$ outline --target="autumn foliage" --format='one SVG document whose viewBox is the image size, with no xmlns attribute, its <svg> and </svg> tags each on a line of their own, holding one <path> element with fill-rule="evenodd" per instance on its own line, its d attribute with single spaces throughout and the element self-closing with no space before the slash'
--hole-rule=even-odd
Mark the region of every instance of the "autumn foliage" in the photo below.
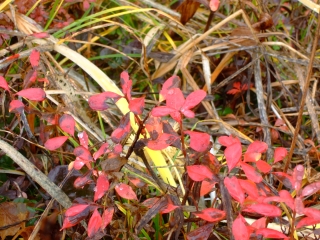
<svg viewBox="0 0 320 240">
<path fill-rule="evenodd" d="M 209 134 L 184 129 L 182 133 L 176 132 L 161 117 L 169 115 L 182 126 L 183 117 L 191 118 L 195 115 L 192 110 L 207 96 L 203 90 L 192 92 L 185 99 L 180 89 L 176 87 L 180 80 L 177 76 L 169 78 L 164 84 L 161 93 L 165 103 L 152 109 L 144 123 L 137 119 L 144 110 L 144 98 L 132 99 L 131 94 L 132 83 L 127 72 L 122 72 L 121 77 L 123 96 L 108 92 L 97 94 L 90 97 L 89 106 L 95 110 L 107 109 L 106 101 L 109 99 L 115 102 L 124 97 L 129 101 L 130 109 L 137 121 L 145 131 L 150 132 L 150 137 L 145 136 L 133 143 L 133 147 L 146 147 L 157 150 L 161 150 L 173 145 L 182 151 L 192 164 L 187 164 L 186 168 L 189 180 L 189 185 L 192 189 L 198 181 L 201 185 L 200 196 L 204 196 L 223 184 L 229 193 L 221 199 L 231 196 L 235 211 L 235 217 L 232 227 L 232 233 L 235 239 L 244 240 L 254 236 L 262 236 L 266 238 L 281 238 L 288 239 L 286 232 L 279 231 L 268 228 L 267 219 L 281 217 L 283 210 L 292 214 L 304 214 L 304 218 L 291 226 L 298 229 L 307 225 L 313 225 L 320 222 L 320 210 L 304 207 L 303 198 L 311 195 L 320 189 L 320 183 L 316 182 L 303 187 L 302 181 L 305 168 L 301 165 L 296 166 L 292 174 L 286 174 L 277 170 L 276 163 L 283 161 L 287 154 L 287 149 L 280 147 L 275 148 L 274 161 L 268 164 L 262 157 L 269 147 L 263 142 L 257 140 L 246 147 L 242 145 L 238 138 L 231 136 L 222 136 L 218 138 L 219 143 L 225 147 L 223 159 L 219 161 L 209 152 L 211 143 Z M 75 159 L 70 165 L 70 169 L 84 170 L 84 174 L 76 179 L 73 185 L 77 188 L 82 188 L 87 184 L 94 184 L 95 193 L 91 200 L 78 200 L 65 212 L 62 229 L 70 228 L 78 224 L 83 220 L 88 219 L 88 227 L 87 232 L 89 237 L 106 235 L 106 227 L 111 223 L 119 204 L 114 201 L 107 201 L 113 189 L 119 198 L 125 199 L 140 207 L 147 206 L 146 216 L 152 211 L 163 214 L 174 212 L 173 215 L 178 214 L 177 209 L 183 209 L 182 203 L 173 202 L 169 193 L 165 199 L 158 198 L 143 200 L 136 194 L 139 184 L 132 182 L 134 188 L 125 180 L 117 177 L 116 173 L 122 166 L 117 169 L 107 169 L 107 162 L 117 158 L 120 162 L 122 150 L 121 141 L 127 138 L 131 131 L 129 112 L 122 119 L 118 127 L 111 135 L 112 145 L 105 143 L 93 151 L 88 144 L 89 140 L 86 132 L 79 132 L 77 136 L 79 145 L 73 151 Z M 209 207 L 189 213 L 202 220 L 201 227 L 188 233 L 189 239 L 195 239 L 204 233 L 209 236 L 214 223 L 217 224 L 226 219 L 226 209 L 220 207 L 216 208 Z M 65 114 L 59 118 L 58 125 L 66 135 L 48 139 L 44 144 L 45 148 L 51 151 L 58 149 L 71 137 L 75 139 L 75 121 L 72 116 Z M 34 101 L 42 101 L 46 98 L 43 90 L 38 88 L 28 88 L 15 94 Z M 264 177 L 274 177 L 284 184 L 287 189 L 276 193 L 263 181 Z M 250 225 L 244 217 L 247 213 L 256 216 L 256 221 Z M 15 105 L 14 99 L 11 104 L 13 111 L 19 112 L 24 106 Z M 182 137 L 189 136 L 186 150 L 181 144 Z M 6 82 L 1 78 L 0 85 L 4 90 L 9 91 Z M 37 65 L 37 56 L 33 61 L 33 65 Z M 224 168 L 228 171 L 227 175 L 222 174 Z M 141 226 L 135 230 L 137 235 L 141 229 Z M 235 170 L 243 174 L 235 175 Z M 294 191 L 295 195 L 290 194 Z"/>
<path fill-rule="evenodd" d="M 9 129 L 16 138 L 22 138 L 23 130 L 39 140 L 31 148 L 39 148 L 65 169 L 70 190 L 71 207 L 62 210 L 56 205 L 51 215 L 44 220 L 59 234 L 66 232 L 73 239 L 99 240 L 104 238 L 121 239 L 231 239 L 240 240 L 263 239 L 291 239 L 319 235 L 320 211 L 312 205 L 319 200 L 320 181 L 307 179 L 307 164 L 290 160 L 292 169 L 283 169 L 288 159 L 288 147 L 280 140 L 271 146 L 257 138 L 240 138 L 232 134 L 211 134 L 196 125 L 206 121 L 206 117 L 195 118 L 205 111 L 205 103 L 214 97 L 203 90 L 186 91 L 179 76 L 174 75 L 149 85 L 150 92 L 137 93 L 133 88 L 136 75 L 121 70 L 117 80 L 121 87 L 120 92 L 105 91 L 87 95 L 82 103 L 95 118 L 101 121 L 101 113 L 115 109 L 115 105 L 122 101 L 127 103 L 127 111 L 116 120 L 109 119 L 115 125 L 108 129 L 109 136 L 100 141 L 91 140 L 90 132 L 79 126 L 78 119 L 67 109 L 53 109 L 51 105 L 53 98 L 48 95 L 50 83 L 42 69 L 42 52 L 34 48 L 24 60 L 28 67 L 23 83 L 16 90 L 5 75 L 0 77 L 0 88 L 4 99 L 10 99 L 6 105 L 10 115 L 18 124 L 21 119 L 28 123 L 38 122 L 28 130 L 21 126 L 21 133 Z M 31 200 L 28 205 L 17 202 L 5 202 L 0 204 L 0 226 L 17 225 L 10 230 L 0 229 L 0 239 L 15 235 L 29 238 L 34 226 L 25 226 L 30 208 L 34 211 L 39 207 Z M 191 19 L 202 4 L 212 13 L 218 9 L 220 0 L 184 0 L 176 10 L 181 13 L 181 21 L 184 25 Z M 238 81 L 232 82 L 224 93 L 231 98 L 241 96 L 244 104 L 244 95 L 255 85 Z M 75 21 L 66 9 L 61 8 L 49 26 L 58 30 Z M 42 25 L 50 17 L 41 0 L 30 15 Z M 270 129 L 272 141 L 281 138 L 280 131 L 288 132 L 285 120 L 276 119 Z M 157 166 L 149 161 L 147 149 L 161 152 L 169 162 L 167 166 Z M 175 173 L 177 186 L 170 185 L 166 179 L 159 177 L 159 168 L 166 168 Z M 78 0 L 77 10 L 82 13 L 93 8 L 94 0 Z M 25 4 L 17 10 L 24 15 L 37 1 L 16 0 L 17 4 Z M 310 145 L 309 153 L 317 156 L 319 147 L 311 139 L 304 142 Z M 12 63 L 21 57 L 18 52 L 0 61 Z M 39 39 L 51 37 L 46 31 L 27 35 Z M 9 39 L 9 35 L 1 34 L 0 44 Z M 16 187 L 16 196 L 25 197 L 25 193 Z M 9 188 L 4 184 L 0 189 L 0 193 L 7 192 Z M 38 195 L 44 196 L 43 203 L 47 203 L 44 192 L 41 188 Z M 253 128 L 258 132 L 266 126 L 262 125 Z M 106 135 L 104 125 L 100 122 L 102 134 Z M 231 133 L 235 130 L 229 124 L 226 129 Z M 67 7 L 76 1 L 66 0 Z M 13 25 L 8 24 L 4 29 L 13 29 Z M 213 119 L 217 124 L 221 124 L 220 119 Z M 76 192 L 85 192 L 80 198 Z M 149 100 L 149 94 L 154 96 L 154 100 Z M 3 16 L 2 22 L 10 21 Z M 39 152 L 33 149 L 34 157 Z M 11 219 L 19 219 L 18 224 Z M 22 174 L 19 168 L 15 173 Z M 268 151 L 273 156 L 268 158 Z M 57 222 L 58 214 L 61 221 Z M 6 134 L 10 131 L 3 129 Z M 234 115 L 227 116 L 233 119 Z"/>
</svg>

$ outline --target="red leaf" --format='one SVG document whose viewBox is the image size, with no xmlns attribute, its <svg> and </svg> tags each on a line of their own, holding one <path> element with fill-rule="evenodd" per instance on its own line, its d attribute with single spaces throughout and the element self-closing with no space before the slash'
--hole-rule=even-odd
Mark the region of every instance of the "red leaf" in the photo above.
<svg viewBox="0 0 320 240">
<path fill-rule="evenodd" d="M 260 160 L 256 162 L 256 166 L 259 170 L 260 172 L 265 173 L 265 174 L 270 172 L 272 168 L 268 163 L 262 160 Z"/>
<path fill-rule="evenodd" d="M 180 206 L 173 205 L 173 204 L 170 198 L 168 198 L 168 202 L 166 206 L 160 210 L 160 213 L 163 214 L 168 213 L 179 207 Z"/>
<path fill-rule="evenodd" d="M 222 136 L 218 138 L 219 143 L 224 146 L 227 147 L 235 143 L 237 143 L 241 144 L 239 139 L 235 137 L 231 136 Z"/>
<path fill-rule="evenodd" d="M 34 33 L 29 35 L 32 36 L 36 38 L 42 39 L 43 38 L 48 38 L 50 35 L 46 32 L 40 32 L 38 33 Z"/>
<path fill-rule="evenodd" d="M 312 183 L 303 188 L 301 195 L 303 197 L 307 196 L 312 195 L 318 191 L 320 190 L 320 181 L 319 181 Z"/>
<path fill-rule="evenodd" d="M 97 209 L 95 209 L 94 212 L 91 217 L 88 224 L 88 235 L 89 237 L 93 237 L 101 228 L 102 223 L 102 219 Z"/>
<path fill-rule="evenodd" d="M 166 99 L 167 93 L 170 89 L 177 88 L 181 87 L 180 86 L 180 83 L 181 81 L 179 77 L 180 76 L 173 76 L 171 77 L 166 80 L 162 87 L 162 91 L 161 89 L 160 93 L 162 96 L 162 97 L 161 101 Z"/>
<path fill-rule="evenodd" d="M 43 82 L 47 84 L 50 84 L 49 80 L 46 78 L 40 78 L 39 77 L 38 82 Z"/>
<path fill-rule="evenodd" d="M 234 221 L 232 225 L 232 232 L 235 240 L 248 240 L 250 239 L 250 235 L 248 231 L 248 229 L 246 225 L 246 221 L 245 220 L 241 214 L 239 214 L 237 218 Z"/>
<path fill-rule="evenodd" d="M 76 216 L 72 217 L 65 217 L 62 228 L 61 227 L 60 231 L 64 229 L 69 228 L 76 225 L 88 216 L 90 212 L 88 211 L 90 210 L 87 210 L 83 212 Z"/>
<path fill-rule="evenodd" d="M 224 183 L 230 195 L 237 201 L 241 203 L 243 203 L 245 198 L 245 196 L 238 179 L 234 176 L 230 178 L 225 177 L 227 178 L 224 179 Z"/>
<path fill-rule="evenodd" d="M 94 160 L 97 160 L 100 156 L 105 154 L 111 151 L 109 149 L 109 145 L 108 143 L 104 143 L 99 149 L 99 150 L 94 153 L 93 156 Z"/>
<path fill-rule="evenodd" d="M 281 190 L 280 192 L 279 190 L 279 195 L 283 200 L 286 204 L 287 206 L 291 208 L 291 210 L 295 210 L 294 200 L 293 199 L 290 193 L 286 190 Z"/>
<path fill-rule="evenodd" d="M 308 217 L 315 219 L 320 220 L 320 210 L 312 208 L 304 208 L 303 213 Z"/>
<path fill-rule="evenodd" d="M 128 98 L 126 99 L 131 100 L 131 94 L 132 84 L 132 80 L 129 80 L 129 75 L 127 71 L 123 71 L 120 75 L 120 80 L 122 88 L 123 94 Z"/>
<path fill-rule="evenodd" d="M 284 199 L 282 197 L 278 196 L 271 196 L 267 197 L 263 197 L 262 199 L 263 200 L 258 202 L 265 203 L 276 202 L 281 203 L 279 202 L 284 202 Z"/>
<path fill-rule="evenodd" d="M 28 99 L 34 101 L 41 101 L 45 100 L 46 96 L 46 94 L 44 90 L 40 88 L 27 88 L 29 89 L 25 89 L 18 92 L 16 94 L 20 96 Z"/>
<path fill-rule="evenodd" d="M 96 190 L 94 196 L 94 201 L 96 201 L 100 199 L 106 192 L 109 188 L 109 184 L 108 177 L 106 175 L 102 174 L 100 174 L 97 180 Z"/>
<path fill-rule="evenodd" d="M 207 208 L 203 210 L 198 212 L 194 212 L 194 216 L 195 215 L 199 217 L 204 220 L 205 220 L 209 222 L 217 222 L 225 218 L 226 214 L 225 212 L 214 208 Z"/>
<path fill-rule="evenodd" d="M 44 145 L 46 149 L 50 150 L 51 151 L 52 151 L 60 147 L 65 143 L 68 138 L 68 136 L 58 136 L 60 137 L 55 137 L 47 140 Z"/>
<path fill-rule="evenodd" d="M 114 209 L 113 207 L 110 207 L 106 208 L 102 216 L 102 220 L 101 229 L 107 228 L 106 227 L 111 221 L 114 213 Z"/>
<path fill-rule="evenodd" d="M 75 180 L 73 185 L 74 185 L 75 188 L 82 188 L 87 184 L 92 181 L 91 177 L 92 173 L 92 170 L 88 171 L 83 175 L 79 177 Z"/>
<path fill-rule="evenodd" d="M 134 113 L 135 114 L 139 115 L 143 113 L 144 108 L 145 104 L 144 97 L 139 98 L 133 99 L 129 101 L 129 107 L 130 111 Z"/>
<path fill-rule="evenodd" d="M 305 226 L 309 226 L 314 225 L 320 223 L 320 219 L 315 219 L 310 217 L 306 217 L 304 218 L 300 221 L 299 222 L 296 227 L 297 229 Z"/>
<path fill-rule="evenodd" d="M 165 116 L 174 112 L 176 112 L 176 110 L 172 108 L 165 106 L 159 106 L 161 107 L 156 107 L 152 109 L 151 114 L 152 116 L 157 117 Z"/>
<path fill-rule="evenodd" d="M 166 148 L 175 142 L 178 138 L 179 137 L 170 134 L 164 133 L 163 133 L 155 140 L 149 140 L 147 143 L 147 147 L 153 150 L 161 150 Z"/>
<path fill-rule="evenodd" d="M 2 76 L 0 76 L 0 87 L 8 91 L 9 93 L 10 91 L 8 85 L 4 77 Z"/>
<path fill-rule="evenodd" d="M 137 177 L 128 176 L 129 181 L 136 187 L 138 188 L 142 188 L 147 185 L 146 184 L 146 183 L 139 178 Z"/>
<path fill-rule="evenodd" d="M 237 142 L 233 144 L 228 146 L 225 150 L 224 152 L 226 159 L 229 171 L 229 172 L 237 165 L 241 158 L 242 154 L 242 150 L 241 143 L 239 142 Z"/>
<path fill-rule="evenodd" d="M 65 214 L 65 217 L 62 228 L 60 230 L 71 227 L 77 224 L 82 220 L 86 218 L 89 214 L 90 213 L 90 209 L 89 205 L 85 204 L 77 204 L 72 206 L 68 209 L 67 210 Z"/>
<path fill-rule="evenodd" d="M 77 204 L 70 207 L 70 208 L 66 210 L 65 215 L 67 217 L 72 217 L 77 215 L 84 211 L 90 206 L 87 204 Z"/>
<path fill-rule="evenodd" d="M 274 174 L 284 185 L 285 186 L 290 189 L 293 189 L 294 183 L 292 176 L 289 175 L 283 172 L 272 172 L 272 174 Z"/>
<path fill-rule="evenodd" d="M 304 166 L 302 165 L 297 165 L 294 170 L 293 175 L 292 175 L 294 183 L 294 188 L 298 193 L 301 188 L 301 183 L 303 179 L 304 173 Z"/>
<path fill-rule="evenodd" d="M 213 12 L 217 10 L 219 7 L 220 1 L 218 0 L 210 0 L 209 6 L 211 11 L 213 11 Z"/>
<path fill-rule="evenodd" d="M 175 111 L 180 111 L 185 102 L 185 100 L 182 91 L 178 88 L 172 88 L 174 89 L 170 89 L 167 93 L 166 100 L 166 106 L 170 108 L 177 110 Z"/>
<path fill-rule="evenodd" d="M 175 111 L 175 112 L 170 113 L 171 118 L 175 120 L 175 121 L 180 123 L 182 120 L 182 115 L 179 111 Z"/>
<path fill-rule="evenodd" d="M 18 59 L 20 56 L 20 54 L 14 54 L 10 56 L 9 56 L 3 60 L 7 61 L 5 62 L 11 61 L 15 59 Z"/>
<path fill-rule="evenodd" d="M 33 67 L 37 67 L 39 65 L 40 55 L 40 54 L 37 50 L 33 49 L 30 55 L 30 62 L 32 66 Z"/>
<path fill-rule="evenodd" d="M 266 228 L 261 228 L 256 231 L 256 235 L 261 235 L 265 238 L 275 238 L 290 239 L 287 236 L 280 232 L 272 229 Z"/>
<path fill-rule="evenodd" d="M 244 172 L 248 179 L 256 183 L 260 183 L 262 181 L 262 177 L 261 174 L 256 171 L 255 168 L 250 165 L 246 163 L 241 162 L 241 164 L 240 164 Z"/>
<path fill-rule="evenodd" d="M 43 113 L 41 119 L 46 121 L 52 125 L 57 125 L 58 123 L 59 115 L 57 114 Z"/>
<path fill-rule="evenodd" d="M 29 71 L 28 72 L 25 77 L 24 80 L 24 86 L 30 86 L 34 83 L 36 82 L 37 78 L 37 73 L 38 73 L 36 69 L 33 69 Z"/>
<path fill-rule="evenodd" d="M 121 154 L 123 149 L 121 144 L 117 144 L 113 146 L 113 148 L 112 152 L 115 154 L 120 155 Z"/>
<path fill-rule="evenodd" d="M 34 83 L 35 83 L 37 79 L 37 75 L 38 73 L 36 69 L 30 69 L 26 74 L 26 76 L 24 78 L 24 82 L 23 86 L 24 89 L 29 87 Z"/>
<path fill-rule="evenodd" d="M 102 93 L 90 96 L 88 101 L 90 108 L 94 110 L 101 111 L 108 109 L 109 106 L 107 105 L 106 101 L 111 98 L 114 99 L 115 102 L 121 98 L 121 96 L 115 93 L 106 91 Z"/>
<path fill-rule="evenodd" d="M 171 146 L 177 147 L 175 148 L 181 149 L 181 137 L 173 128 L 168 121 L 163 121 L 163 132 L 166 133 L 170 134 L 177 137 L 177 139 L 173 144 L 172 142 Z"/>
<path fill-rule="evenodd" d="M 25 105 L 19 100 L 12 100 L 9 105 L 9 112 L 18 113 L 22 113 L 22 112 L 24 109 Z"/>
<path fill-rule="evenodd" d="M 288 153 L 286 149 L 282 147 L 279 147 L 275 149 L 274 156 L 274 163 L 281 161 L 285 158 Z"/>
<path fill-rule="evenodd" d="M 274 125 L 276 127 L 280 127 L 286 125 L 284 121 L 281 119 L 277 118 L 277 119 Z"/>
<path fill-rule="evenodd" d="M 112 141 L 115 143 L 119 143 L 124 139 L 125 139 L 130 132 L 130 112 L 128 112 L 125 116 L 124 115 L 120 121 L 119 127 L 112 132 L 111 137 Z"/>
<path fill-rule="evenodd" d="M 258 203 L 246 207 L 243 211 L 257 213 L 265 216 L 272 217 L 277 217 L 281 216 L 282 212 L 279 208 L 270 204 L 262 203 Z"/>
<path fill-rule="evenodd" d="M 68 114 L 64 114 L 59 120 L 59 125 L 62 130 L 71 135 L 74 136 L 75 125 L 75 121 L 73 117 L 72 116 Z"/>
<path fill-rule="evenodd" d="M 91 155 L 91 154 L 88 149 L 83 146 L 79 146 L 75 148 L 73 152 L 75 156 L 85 160 L 92 161 L 93 161 L 93 159 Z"/>
<path fill-rule="evenodd" d="M 89 166 L 90 161 L 87 159 L 85 159 L 78 157 L 77 156 L 74 162 L 73 167 L 76 170 L 80 170 L 85 164 L 87 165 L 90 170 L 91 168 L 90 164 Z"/>
<path fill-rule="evenodd" d="M 239 82 L 234 82 L 233 84 L 233 88 L 227 92 L 227 94 L 231 94 L 233 95 L 241 92 L 241 87 L 240 89 L 241 83 Z"/>
<path fill-rule="evenodd" d="M 250 225 L 256 229 L 261 229 L 266 227 L 267 225 L 267 218 L 265 217 L 263 217 L 257 220 L 253 223 Z"/>
<path fill-rule="evenodd" d="M 266 152 L 267 148 L 268 150 L 268 145 L 266 143 L 259 141 L 255 141 L 249 145 L 247 150 L 246 153 L 262 153 Z"/>
<path fill-rule="evenodd" d="M 190 147 L 194 150 L 198 152 L 203 152 L 207 150 L 210 144 L 210 135 L 206 133 L 197 132 L 191 131 L 185 131 L 185 134 L 188 134 L 190 137 Z"/>
<path fill-rule="evenodd" d="M 213 178 L 213 174 L 211 170 L 207 166 L 203 165 L 190 165 L 192 166 L 187 166 L 187 172 L 190 178 L 194 181 L 202 181 L 207 179 L 211 180 Z"/>
<path fill-rule="evenodd" d="M 245 192 L 251 197 L 254 199 L 256 199 L 260 196 L 259 195 L 258 189 L 256 185 L 253 181 L 248 180 L 238 179 L 239 183 L 240 183 L 241 187 L 243 190 Z"/>
<path fill-rule="evenodd" d="M 89 138 L 88 137 L 87 133 L 84 131 L 80 132 L 78 134 L 79 141 L 81 146 L 82 146 L 88 149 Z"/>
<path fill-rule="evenodd" d="M 298 214 L 303 214 L 305 208 L 304 207 L 303 201 L 301 197 L 299 196 L 297 196 L 294 200 L 294 206 L 295 206 L 294 208 Z"/>
<path fill-rule="evenodd" d="M 83 3 L 83 10 L 85 11 L 89 9 L 90 7 L 90 1 L 88 0 L 84 0 Z"/>
<path fill-rule="evenodd" d="M 206 92 L 202 90 L 196 90 L 188 95 L 181 109 L 181 111 L 183 114 L 185 110 L 189 110 L 193 108 L 199 104 L 206 96 Z"/>
<path fill-rule="evenodd" d="M 200 196 L 203 196 L 207 194 L 213 190 L 215 186 L 216 182 L 212 180 L 209 181 L 205 180 L 203 182 L 202 180 L 200 191 Z"/>
<path fill-rule="evenodd" d="M 252 152 L 250 153 L 246 152 L 244 155 L 244 162 L 256 162 L 261 159 L 261 153 Z"/>
<path fill-rule="evenodd" d="M 187 234 L 187 240 L 207 240 L 209 237 L 212 231 L 214 225 L 213 223 L 209 223 L 205 225 L 197 228 L 196 230 L 192 231 Z"/>
<path fill-rule="evenodd" d="M 64 229 L 69 228 L 76 225 L 77 224 L 79 223 L 77 222 L 73 222 L 67 217 L 66 217 L 63 222 L 63 225 L 61 229 L 60 230 L 60 231 Z"/>
<path fill-rule="evenodd" d="M 138 200 L 136 195 L 135 193 L 130 186 L 123 183 L 119 183 L 121 184 L 116 185 L 115 189 L 117 193 L 118 193 L 120 197 L 130 200 Z"/>
<path fill-rule="evenodd" d="M 185 110 L 182 112 L 185 117 L 190 118 L 194 118 L 195 117 L 195 113 L 193 111 L 189 110 Z"/>
<path fill-rule="evenodd" d="M 236 94 L 241 92 L 241 90 L 233 88 L 234 89 L 232 89 L 228 91 L 227 90 L 227 94 L 235 95 Z"/>
<path fill-rule="evenodd" d="M 157 139 L 160 134 L 161 136 L 163 129 L 163 123 L 160 117 L 158 117 L 150 116 L 145 123 L 145 127 L 153 140 Z"/>
</svg>

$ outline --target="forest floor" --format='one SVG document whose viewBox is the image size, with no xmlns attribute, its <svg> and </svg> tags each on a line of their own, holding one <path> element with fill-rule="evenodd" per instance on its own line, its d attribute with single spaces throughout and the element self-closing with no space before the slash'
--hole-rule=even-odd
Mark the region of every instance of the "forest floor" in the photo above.
<svg viewBox="0 0 320 240">
<path fill-rule="evenodd" d="M 111 0 L 107 1 L 79 0 L 53 1 L 16 0 L 0 2 L 0 239 L 236 239 L 320 239 L 320 205 L 319 201 L 320 179 L 320 99 L 318 79 L 320 64 L 319 42 L 320 6 L 310 0 L 292 1 L 234 1 L 200 0 L 169 1 L 165 0 Z"/>
</svg>

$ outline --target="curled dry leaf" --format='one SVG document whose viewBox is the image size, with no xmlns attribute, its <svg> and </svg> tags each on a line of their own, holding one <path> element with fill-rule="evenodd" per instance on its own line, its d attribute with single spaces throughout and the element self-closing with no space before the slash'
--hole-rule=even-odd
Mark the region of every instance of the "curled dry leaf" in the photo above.
<svg viewBox="0 0 320 240">
<path fill-rule="evenodd" d="M 202 226 L 200 227 L 195 230 L 192 231 L 187 234 L 187 239 L 190 240 L 203 240 L 208 239 L 212 231 L 212 229 L 214 225 L 214 223 L 209 223 Z"/>
<path fill-rule="evenodd" d="M 123 157 L 117 156 L 119 157 L 109 158 L 107 159 L 102 161 L 101 163 L 101 167 L 103 171 L 108 172 L 116 172 L 120 170 L 122 166 L 123 166 L 127 163 L 127 159 L 124 157 Z"/>
</svg>

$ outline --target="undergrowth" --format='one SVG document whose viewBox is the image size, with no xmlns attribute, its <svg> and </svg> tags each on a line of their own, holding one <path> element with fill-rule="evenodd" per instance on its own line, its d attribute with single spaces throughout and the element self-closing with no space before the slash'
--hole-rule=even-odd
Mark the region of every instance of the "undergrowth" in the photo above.
<svg viewBox="0 0 320 240">
<path fill-rule="evenodd" d="M 316 15 L 299 2 L 239 2 L 199 1 L 145 1 L 37 1 L 14 0 L 15 7 L 7 1 L 0 5 L 0 70 L 1 105 L 0 210 L 0 238 L 5 239 L 11 237 L 29 239 L 311 239 L 319 239 L 320 212 L 319 207 L 319 102 L 317 72 L 319 64 L 316 48 L 318 40 Z"/>
</svg>

